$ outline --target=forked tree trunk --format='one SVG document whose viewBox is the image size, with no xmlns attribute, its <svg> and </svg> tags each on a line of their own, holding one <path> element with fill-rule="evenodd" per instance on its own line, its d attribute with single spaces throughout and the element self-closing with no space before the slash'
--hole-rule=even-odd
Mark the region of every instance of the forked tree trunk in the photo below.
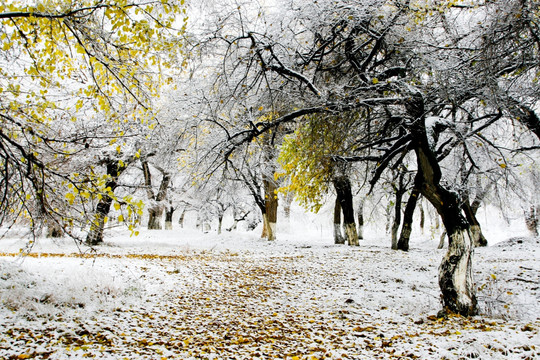
<svg viewBox="0 0 540 360">
<path fill-rule="evenodd" d="M 408 251 L 409 249 L 409 244 L 410 236 L 412 231 L 413 217 L 417 202 L 418 198 L 420 194 L 419 187 L 415 186 L 412 191 L 405 208 L 403 223 L 399 239 L 397 243 L 397 250 Z"/>
<path fill-rule="evenodd" d="M 439 284 L 441 291 L 444 310 L 466 316 L 476 315 L 477 311 L 477 302 L 472 269 L 472 258 L 474 246 L 469 223 L 463 214 L 457 194 L 444 188 L 440 181 L 442 176 L 440 167 L 436 157 L 430 147 L 425 127 L 423 99 L 416 93 L 406 105 L 409 115 L 417 119 L 412 130 L 413 142 L 417 160 L 418 171 L 422 179 L 421 193 L 437 210 L 441 217 L 449 237 L 449 248 L 439 267 Z"/>
<path fill-rule="evenodd" d="M 276 233 L 277 215 L 278 205 L 277 186 L 276 182 L 272 179 L 267 178 L 263 181 L 264 185 L 265 193 L 265 207 L 266 211 L 263 215 L 263 220 L 266 214 L 266 221 L 265 225 L 266 231 L 266 238 L 270 241 L 276 240 Z"/>
<path fill-rule="evenodd" d="M 162 228 L 163 206 L 161 203 L 166 198 L 167 192 L 171 178 L 171 175 L 159 167 L 155 166 L 162 174 L 162 178 L 159 189 L 157 194 L 154 194 L 152 187 L 152 179 L 149 165 L 147 160 L 141 160 L 148 200 L 155 203 L 148 209 L 149 216 L 147 228 L 150 230 L 161 230 Z"/>
<path fill-rule="evenodd" d="M 345 239 L 342 234 L 341 227 L 341 206 L 338 198 L 336 197 L 334 209 L 333 223 L 334 237 L 334 243 L 337 244 L 345 244 Z"/>
<path fill-rule="evenodd" d="M 343 225 L 345 232 L 345 237 L 349 246 L 358 246 L 359 244 L 354 215 L 353 201 L 351 185 L 348 177 L 342 175 L 334 177 L 333 182 L 342 211 L 343 215 Z"/>
<path fill-rule="evenodd" d="M 467 198 L 463 203 L 463 209 L 466 217 L 470 225 L 471 231 L 471 235 L 473 238 L 473 242 L 474 246 L 479 247 L 483 247 L 488 245 L 487 240 L 482 233 L 480 224 L 476 217 L 476 212 L 471 206 Z"/>
<path fill-rule="evenodd" d="M 359 240 L 363 240 L 364 217 L 363 215 L 364 209 L 364 200 L 363 198 L 359 200 L 359 201 L 357 213 L 358 225 L 358 238 Z"/>
</svg>

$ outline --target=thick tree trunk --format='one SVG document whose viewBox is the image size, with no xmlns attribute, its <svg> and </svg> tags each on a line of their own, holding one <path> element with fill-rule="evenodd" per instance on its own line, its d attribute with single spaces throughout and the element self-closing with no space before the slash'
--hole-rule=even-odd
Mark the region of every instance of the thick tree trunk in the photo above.
<svg viewBox="0 0 540 360">
<path fill-rule="evenodd" d="M 278 206 L 277 185 L 273 179 L 266 179 L 263 181 L 265 190 L 265 205 L 266 213 L 265 211 L 266 219 L 266 238 L 270 241 L 276 240 L 276 234 L 277 214 Z"/>
<path fill-rule="evenodd" d="M 416 121 L 412 128 L 413 144 L 416 155 L 419 175 L 422 178 L 420 192 L 437 210 L 441 217 L 449 238 L 449 248 L 439 267 L 439 284 L 441 291 L 444 310 L 466 316 L 476 315 L 477 311 L 477 303 L 472 268 L 472 258 L 474 246 L 469 224 L 463 214 L 457 194 L 446 189 L 440 182 L 442 176 L 440 167 L 436 157 L 430 147 L 425 126 L 423 100 L 420 94 L 414 94 L 406 105 L 408 112 Z"/>
<path fill-rule="evenodd" d="M 96 207 L 96 211 L 91 222 L 90 229 L 86 239 L 86 244 L 93 246 L 97 245 L 103 242 L 103 236 L 104 228 L 111 205 L 112 201 L 111 197 L 105 194 Z"/>
<path fill-rule="evenodd" d="M 357 213 L 358 225 L 358 238 L 359 240 L 363 240 L 364 217 L 363 215 L 364 209 L 364 199 L 360 199 L 359 201 Z"/>
<path fill-rule="evenodd" d="M 359 244 L 354 215 L 353 201 L 351 185 L 348 177 L 342 175 L 334 177 L 333 182 L 342 211 L 343 215 L 343 226 L 345 230 L 345 235 L 348 245 L 353 246 L 358 246 Z"/>
<path fill-rule="evenodd" d="M 432 153 L 420 146 L 417 150 L 417 158 L 419 170 L 423 178 L 421 193 L 434 205 L 441 217 L 449 237 L 449 248 L 439 268 L 439 284 L 442 294 L 444 310 L 467 316 L 477 314 L 477 303 L 472 272 L 472 258 L 474 245 L 469 223 L 463 215 L 457 195 L 443 188 L 440 183 L 440 168 Z"/>
<path fill-rule="evenodd" d="M 149 213 L 149 217 L 147 226 L 148 230 L 161 230 L 162 226 L 161 222 L 163 215 L 163 210 L 161 206 L 157 205 L 156 206 L 149 208 L 148 213 Z"/>
<path fill-rule="evenodd" d="M 403 224 L 401 231 L 400 237 L 397 243 L 397 250 L 408 251 L 409 249 L 409 244 L 410 236 L 412 231 L 413 217 L 417 202 L 418 198 L 420 194 L 419 187 L 415 186 L 412 191 L 405 208 Z"/>
<path fill-rule="evenodd" d="M 336 197 L 334 209 L 333 223 L 334 235 L 334 243 L 337 244 L 345 244 L 345 239 L 342 234 L 341 227 L 341 206 L 338 198 Z"/>
</svg>

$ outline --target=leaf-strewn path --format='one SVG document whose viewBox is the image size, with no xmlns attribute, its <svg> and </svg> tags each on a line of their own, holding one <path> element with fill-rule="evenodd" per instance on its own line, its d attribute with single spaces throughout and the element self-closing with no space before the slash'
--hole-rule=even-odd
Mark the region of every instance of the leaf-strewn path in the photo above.
<svg viewBox="0 0 540 360">
<path fill-rule="evenodd" d="M 538 299 L 539 264 L 533 253 L 529 258 L 516 259 L 511 253 L 488 248 L 478 250 L 476 275 L 483 307 L 495 317 L 435 319 L 439 306 L 436 280 L 437 266 L 442 253 L 434 250 L 414 250 L 409 253 L 391 251 L 381 247 L 350 248 L 330 246 L 261 245 L 261 250 L 215 251 L 177 251 L 167 255 L 145 254 L 114 254 L 114 247 L 94 257 L 55 253 L 27 257 L 21 267 L 16 269 L 7 265 L 15 259 L 15 254 L 0 253 L 2 310 L 0 341 L 0 358 L 13 359 L 33 358 L 52 359 L 80 358 L 141 359 L 251 359 L 255 358 L 322 359 L 381 359 L 404 358 L 433 359 L 531 359 L 540 356 L 540 319 L 529 316 L 539 305 L 530 302 Z M 102 280 L 79 295 L 67 297 L 43 287 L 23 302 L 10 298 L 8 291 L 25 291 L 15 288 L 29 282 L 52 281 L 22 268 L 51 269 L 63 273 L 73 268 L 70 262 L 87 268 L 89 274 L 98 269 Z M 62 283 L 57 283 L 57 292 L 70 292 Z M 47 306 L 54 310 L 43 313 Z M 29 306 L 34 301 L 36 308 Z"/>
</svg>

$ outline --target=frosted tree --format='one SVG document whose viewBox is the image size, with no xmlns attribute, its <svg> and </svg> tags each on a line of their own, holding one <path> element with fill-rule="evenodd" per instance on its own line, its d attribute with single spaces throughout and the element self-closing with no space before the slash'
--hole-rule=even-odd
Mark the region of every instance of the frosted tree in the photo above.
<svg viewBox="0 0 540 360">
<path fill-rule="evenodd" d="M 75 222 L 92 221 L 93 204 L 107 197 L 115 199 L 111 184 L 118 172 L 111 167 L 122 168 L 126 158 L 116 156 L 115 165 L 102 164 L 114 174 L 96 172 L 105 156 L 99 156 L 99 148 L 113 148 L 112 153 L 127 154 L 122 148 L 124 138 L 133 135 L 130 125 L 151 119 L 150 112 L 152 99 L 159 91 L 158 64 L 164 70 L 178 54 L 175 47 L 183 30 L 181 2 L 140 1 L 90 1 L 33 2 L 15 1 L 0 5 L 0 34 L 2 50 L 0 54 L 0 121 L 2 126 L 0 158 L 3 178 L 2 185 L 3 196 L 0 204 L 1 220 L 14 222 L 26 219 L 35 230 L 45 223 L 68 229 Z"/>
</svg>

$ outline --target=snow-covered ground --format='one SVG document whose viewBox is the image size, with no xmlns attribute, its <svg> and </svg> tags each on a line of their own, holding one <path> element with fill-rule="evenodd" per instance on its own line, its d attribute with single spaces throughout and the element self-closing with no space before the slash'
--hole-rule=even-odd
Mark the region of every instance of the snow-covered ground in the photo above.
<svg viewBox="0 0 540 360">
<path fill-rule="evenodd" d="M 135 238 L 120 230 L 109 233 L 107 242 L 93 251 L 78 248 L 69 240 L 39 239 L 29 256 L 21 257 L 16 254 L 28 241 L 14 234 L 0 240 L 0 359 L 40 358 L 45 359 L 89 358 L 112 359 L 264 359 L 270 358 L 307 359 L 381 359 L 404 358 L 433 359 L 540 359 L 540 239 L 497 234 L 497 244 L 475 250 L 474 270 L 482 315 L 472 318 L 452 317 L 438 320 L 435 316 L 440 308 L 437 269 L 445 250 L 436 250 L 438 240 L 421 235 L 413 239 L 410 252 L 391 251 L 387 240 L 369 238 L 356 248 L 332 245 L 332 238 L 315 225 L 302 230 L 280 233 L 277 242 L 260 240 L 255 232 L 202 233 L 191 229 L 177 229 L 170 231 L 143 231 Z"/>
</svg>

